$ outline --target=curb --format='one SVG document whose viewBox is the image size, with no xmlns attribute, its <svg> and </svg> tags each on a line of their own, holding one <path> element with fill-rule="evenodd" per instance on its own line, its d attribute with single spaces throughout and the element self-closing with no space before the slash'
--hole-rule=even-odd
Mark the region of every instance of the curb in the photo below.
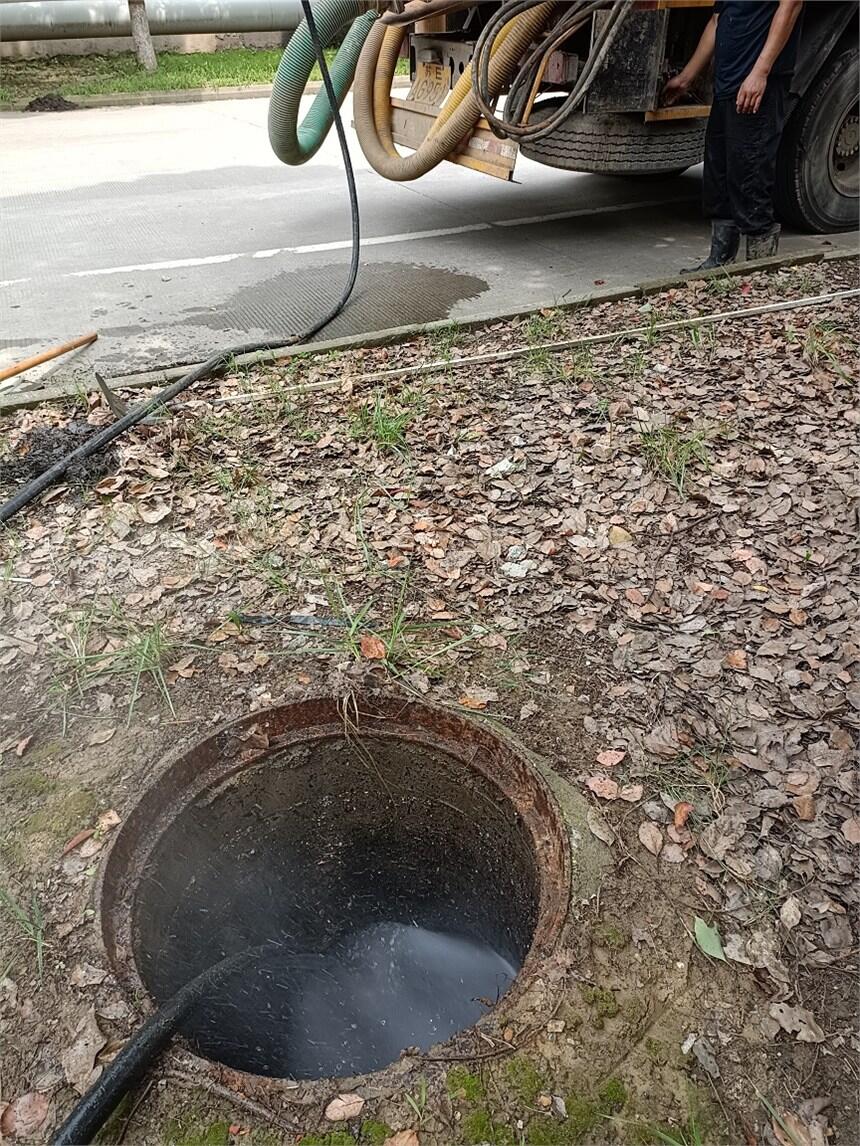
<svg viewBox="0 0 860 1146">
<path fill-rule="evenodd" d="M 858 252 L 844 249 L 827 252 L 812 249 L 700 273 L 648 281 L 626 287 L 590 292 L 568 300 L 563 305 L 551 300 L 523 309 L 505 312 L 491 311 L 456 321 L 459 327 L 468 330 L 495 322 L 515 320 L 548 308 L 566 311 L 627 298 L 645 298 L 675 286 L 683 286 L 690 282 L 725 275 L 737 276 L 749 272 L 817 262 L 833 262 L 856 258 Z M 428 323 L 408 325 L 327 340 L 285 345 L 273 350 L 253 352 L 235 357 L 237 365 L 251 365 L 262 362 L 283 361 L 303 356 L 395 343 L 450 327 L 452 320 L 448 318 Z M 80 394 L 82 384 L 70 382 L 41 390 L 0 396 L 0 415 L 23 408 Z M 108 380 L 112 389 L 134 389 L 166 384 L 189 372 L 198 364 L 193 362 L 180 366 L 113 377 Z"/>
<path fill-rule="evenodd" d="M 266 98 L 271 94 L 272 84 L 252 85 L 171 90 L 163 91 L 122 92 L 100 95 L 66 97 L 80 109 L 180 104 L 226 100 Z M 27 113 L 19 104 L 1 103 L 0 112 L 16 112 L 24 114 L 47 114 L 43 113 Z M 305 95 L 317 94 L 323 87 L 322 81 L 309 81 L 305 87 Z M 392 89 L 410 87 L 411 81 L 407 76 L 395 76 Z"/>
</svg>

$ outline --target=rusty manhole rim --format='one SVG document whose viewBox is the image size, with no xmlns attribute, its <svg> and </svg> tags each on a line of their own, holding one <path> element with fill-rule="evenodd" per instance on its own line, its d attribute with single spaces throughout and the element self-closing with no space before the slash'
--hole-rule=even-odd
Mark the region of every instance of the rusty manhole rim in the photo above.
<svg viewBox="0 0 860 1146">
<path fill-rule="evenodd" d="M 511 987 L 478 1022 L 457 1032 L 434 1049 L 454 1048 L 463 1035 L 490 1024 L 503 1006 L 507 1014 L 538 977 L 557 944 L 569 909 L 571 880 L 570 840 L 563 815 L 543 776 L 511 735 L 457 712 L 392 693 L 367 691 L 348 695 L 321 694 L 275 706 L 223 724 L 217 730 L 167 754 L 153 773 L 150 783 L 118 829 L 101 866 L 95 888 L 96 926 L 107 960 L 128 1000 L 148 1014 L 155 1010 L 153 1000 L 138 971 L 132 945 L 133 894 L 149 856 L 165 830 L 203 791 L 245 769 L 256 766 L 295 744 L 343 738 L 346 733 L 412 741 L 453 757 L 478 771 L 512 803 L 531 838 L 540 889 L 537 918 L 530 947 Z M 261 1094 L 295 1086 L 296 1080 L 268 1077 L 240 1071 L 197 1054 L 180 1038 L 187 1062 L 199 1074 Z M 355 1085 L 383 1075 L 390 1065 L 352 1078 Z M 306 1079 L 300 1085 L 320 1084 L 324 1079 Z"/>
</svg>

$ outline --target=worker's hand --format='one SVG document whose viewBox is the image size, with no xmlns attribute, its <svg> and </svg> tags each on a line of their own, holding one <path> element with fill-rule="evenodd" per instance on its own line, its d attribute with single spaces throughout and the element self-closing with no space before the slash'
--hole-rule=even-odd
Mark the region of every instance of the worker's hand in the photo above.
<svg viewBox="0 0 860 1146">
<path fill-rule="evenodd" d="M 671 78 L 665 85 L 661 94 L 661 104 L 665 106 L 672 106 L 687 93 L 691 82 L 682 72 Z"/>
<path fill-rule="evenodd" d="M 767 81 L 767 73 L 753 69 L 742 83 L 737 96 L 736 107 L 738 114 L 754 114 L 758 112 L 766 89 Z"/>
</svg>

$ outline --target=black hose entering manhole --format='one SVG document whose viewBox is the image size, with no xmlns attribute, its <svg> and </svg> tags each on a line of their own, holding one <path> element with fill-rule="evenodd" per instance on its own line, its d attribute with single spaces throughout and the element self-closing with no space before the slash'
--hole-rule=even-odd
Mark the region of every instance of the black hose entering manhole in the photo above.
<svg viewBox="0 0 860 1146">
<path fill-rule="evenodd" d="M 134 900 L 135 957 L 143 982 L 157 1002 L 166 1002 L 188 981 L 222 958 L 273 939 L 277 944 L 242 974 L 219 983 L 179 1027 L 198 1053 L 235 1069 L 271 1077 L 315 1078 L 361 1074 L 388 1065 L 408 1046 L 424 1049 L 475 1023 L 510 986 L 531 944 L 538 906 L 538 882 L 528 838 L 513 809 L 495 798 L 491 783 L 466 766 L 424 746 L 369 735 L 357 743 L 345 737 L 291 750 L 210 788 L 174 820 L 153 851 Z"/>
<path fill-rule="evenodd" d="M 566 833 L 542 779 L 512 747 L 478 724 L 422 704 L 373 695 L 362 700 L 348 719 L 336 698 L 315 698 L 247 718 L 179 755 L 141 801 L 118 834 L 102 878 L 101 919 L 108 955 L 130 992 L 143 987 L 156 1004 L 164 1004 L 208 969 L 236 958 L 235 971 L 217 975 L 177 1027 L 200 1058 L 270 1079 L 354 1076 L 387 1066 L 407 1048 L 428 1049 L 478 1022 L 554 942 L 566 910 L 569 869 Z"/>
</svg>

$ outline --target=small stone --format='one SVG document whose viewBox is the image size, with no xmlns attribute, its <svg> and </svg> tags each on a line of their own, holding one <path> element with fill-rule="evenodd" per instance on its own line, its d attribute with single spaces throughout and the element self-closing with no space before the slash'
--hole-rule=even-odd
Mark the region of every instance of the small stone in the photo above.
<svg viewBox="0 0 860 1146">
<path fill-rule="evenodd" d="M 553 1019 L 547 1022 L 547 1031 L 551 1034 L 561 1034 L 565 1029 L 565 1020 L 557 1019 Z"/>
<path fill-rule="evenodd" d="M 537 1099 L 537 1105 L 544 1109 L 549 1109 L 552 1104 L 552 1100 L 549 1094 L 540 1094 Z"/>
</svg>

